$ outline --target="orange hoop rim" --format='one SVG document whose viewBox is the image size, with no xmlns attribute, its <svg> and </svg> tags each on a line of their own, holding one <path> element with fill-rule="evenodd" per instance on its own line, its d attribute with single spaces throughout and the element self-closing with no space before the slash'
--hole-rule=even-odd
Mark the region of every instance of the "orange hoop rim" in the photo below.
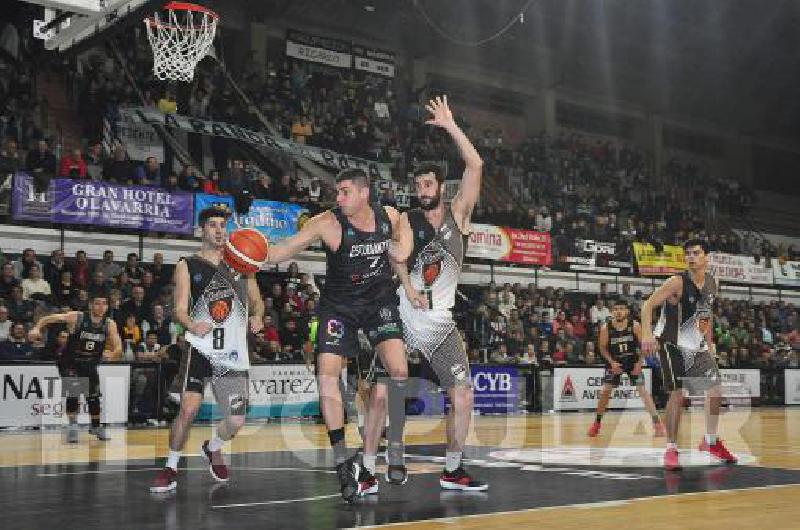
<svg viewBox="0 0 800 530">
<path fill-rule="evenodd" d="M 219 15 L 214 11 L 201 5 L 185 2 L 179 2 L 173 1 L 165 5 L 162 10 L 165 11 L 182 11 L 202 13 L 209 15 L 216 23 L 219 19 Z M 152 15 L 145 18 L 145 22 L 147 25 L 159 28 L 172 29 L 177 29 L 169 24 L 165 24 L 158 21 Z M 180 29 L 190 29 L 181 27 Z M 199 28 L 193 28 L 196 30 Z"/>
</svg>

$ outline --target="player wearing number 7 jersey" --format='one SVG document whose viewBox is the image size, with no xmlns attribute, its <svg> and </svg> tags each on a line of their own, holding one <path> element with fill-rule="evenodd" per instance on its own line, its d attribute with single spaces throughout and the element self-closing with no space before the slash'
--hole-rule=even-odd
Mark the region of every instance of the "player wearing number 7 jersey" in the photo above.
<svg viewBox="0 0 800 530">
<path fill-rule="evenodd" d="M 223 416 L 212 439 L 204 441 L 201 450 L 209 461 L 209 469 L 213 479 L 225 483 L 230 476 L 221 452 L 224 442 L 232 439 L 244 423 L 247 404 L 248 374 L 249 365 L 248 330 L 256 334 L 262 328 L 264 305 L 254 276 L 243 277 L 228 267 L 222 259 L 222 250 L 227 238 L 226 227 L 230 212 L 224 207 L 209 207 L 199 213 L 199 224 L 202 228 L 202 248 L 197 254 L 180 260 L 175 269 L 175 319 L 187 329 L 186 338 L 190 345 L 188 364 L 182 391 L 180 410 L 170 429 L 169 455 L 165 466 L 150 485 L 151 493 L 170 492 L 176 488 L 177 466 L 192 423 L 200 407 L 206 381 L 211 378 L 212 389 Z"/>
</svg>

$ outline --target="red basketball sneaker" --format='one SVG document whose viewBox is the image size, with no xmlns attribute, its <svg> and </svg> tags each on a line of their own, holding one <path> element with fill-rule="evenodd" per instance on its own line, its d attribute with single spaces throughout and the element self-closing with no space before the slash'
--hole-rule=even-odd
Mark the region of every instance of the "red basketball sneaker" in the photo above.
<svg viewBox="0 0 800 530">
<path fill-rule="evenodd" d="M 158 474 L 152 482 L 149 490 L 153 493 L 163 493 L 170 492 L 176 489 L 177 485 L 177 471 L 169 467 L 164 467 Z"/>
<path fill-rule="evenodd" d="M 590 437 L 595 437 L 597 436 L 599 432 L 601 427 L 601 423 L 596 421 L 594 422 L 593 422 L 588 431 L 587 435 Z"/>
<path fill-rule="evenodd" d="M 203 453 L 207 458 L 209 462 L 209 471 L 213 478 L 219 482 L 227 482 L 229 479 L 229 471 L 227 466 L 225 463 L 220 450 L 212 452 L 208 449 L 209 441 L 207 440 L 202 443 L 202 449 Z"/>
<path fill-rule="evenodd" d="M 729 464 L 734 464 L 738 462 L 738 458 L 727 449 L 719 436 L 713 445 L 709 446 L 704 436 L 698 448 L 699 450 L 708 452 L 719 461 Z"/>
<path fill-rule="evenodd" d="M 440 488 L 448 490 L 471 491 L 484 491 L 488 490 L 488 484 L 474 479 L 465 471 L 463 467 L 460 466 L 452 472 L 444 470 L 440 477 Z"/>
<path fill-rule="evenodd" d="M 664 465 L 665 469 L 669 471 L 682 469 L 681 468 L 678 450 L 674 448 L 668 448 L 665 453 L 664 458 Z"/>
</svg>

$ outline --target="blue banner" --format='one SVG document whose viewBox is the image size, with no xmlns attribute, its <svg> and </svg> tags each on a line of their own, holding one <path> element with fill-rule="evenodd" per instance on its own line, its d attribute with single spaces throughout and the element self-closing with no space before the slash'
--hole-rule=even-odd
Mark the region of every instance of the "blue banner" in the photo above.
<svg viewBox="0 0 800 530">
<path fill-rule="evenodd" d="M 228 225 L 228 230 L 232 231 L 241 228 L 256 228 L 266 236 L 270 242 L 276 242 L 296 234 L 299 228 L 310 216 L 308 209 L 296 204 L 262 200 L 254 200 L 249 211 L 246 215 L 234 214 Z M 227 205 L 230 209 L 235 211 L 233 197 L 225 195 L 195 194 L 195 225 L 198 224 L 199 213 L 207 207 L 219 204 Z"/>
<path fill-rule="evenodd" d="M 519 410 L 520 404 L 521 382 L 524 380 L 516 366 L 498 365 L 470 365 L 474 396 L 474 409 L 482 414 L 510 413 Z"/>
<path fill-rule="evenodd" d="M 57 223 L 76 224 L 85 224 L 145 231 L 153 231 L 189 234 L 193 231 L 192 194 L 188 192 L 171 192 L 160 188 L 140 186 L 125 186 L 103 181 L 64 179 L 56 179 L 53 196 L 52 211 L 52 221 Z"/>
</svg>

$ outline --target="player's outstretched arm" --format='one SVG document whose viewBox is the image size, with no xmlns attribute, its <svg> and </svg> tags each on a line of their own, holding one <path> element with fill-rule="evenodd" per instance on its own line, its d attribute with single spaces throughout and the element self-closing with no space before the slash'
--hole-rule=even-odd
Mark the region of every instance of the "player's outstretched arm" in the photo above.
<svg viewBox="0 0 800 530">
<path fill-rule="evenodd" d="M 82 313 L 79 311 L 71 311 L 69 312 L 52 314 L 43 317 L 28 331 L 28 337 L 31 342 L 38 342 L 41 338 L 41 334 L 43 329 L 52 324 L 61 323 L 66 323 L 70 328 L 74 328 L 77 322 L 77 318 Z"/>
<path fill-rule="evenodd" d="M 313 243 L 318 240 L 323 239 L 324 227 L 331 223 L 331 218 L 335 219 L 332 212 L 326 211 L 315 216 L 306 222 L 297 234 L 288 238 L 277 244 L 270 247 L 267 263 L 276 264 L 289 260 L 299 253 L 305 250 Z"/>
<path fill-rule="evenodd" d="M 460 188 L 452 203 L 452 209 L 462 231 L 466 231 L 471 215 L 480 195 L 483 162 L 479 154 L 469 139 L 456 123 L 448 104 L 447 95 L 430 100 L 426 108 L 431 114 L 431 118 L 427 120 L 426 124 L 437 126 L 442 128 L 450 134 L 456 144 L 465 163 L 465 167 Z"/>
</svg>

